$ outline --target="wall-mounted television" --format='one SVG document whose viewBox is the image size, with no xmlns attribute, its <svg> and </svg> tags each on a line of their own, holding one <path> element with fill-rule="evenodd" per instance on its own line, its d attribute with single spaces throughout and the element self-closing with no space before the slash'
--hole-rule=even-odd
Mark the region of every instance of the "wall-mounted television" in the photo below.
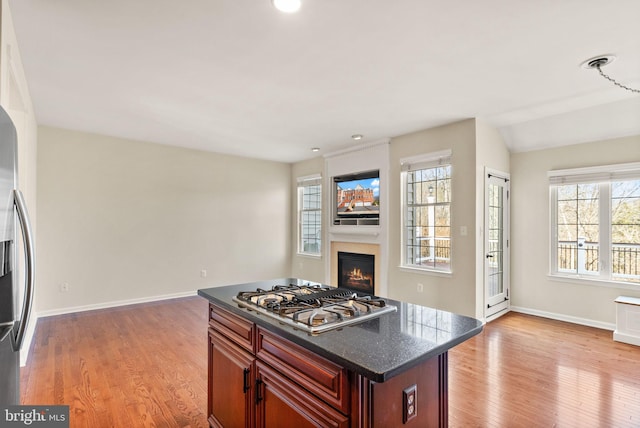
<svg viewBox="0 0 640 428">
<path fill-rule="evenodd" d="M 380 187 L 379 170 L 351 174 L 332 177 L 335 184 L 335 217 L 334 222 L 343 219 L 374 218 L 379 218 L 380 210 Z"/>
</svg>

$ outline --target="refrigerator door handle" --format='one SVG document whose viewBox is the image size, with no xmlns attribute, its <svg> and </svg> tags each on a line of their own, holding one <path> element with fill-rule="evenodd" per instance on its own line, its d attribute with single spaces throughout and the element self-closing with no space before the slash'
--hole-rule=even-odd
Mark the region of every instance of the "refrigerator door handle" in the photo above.
<svg viewBox="0 0 640 428">
<path fill-rule="evenodd" d="M 19 350 L 22 346 L 27 325 L 30 317 L 34 291 L 35 279 L 35 253 L 33 237 L 25 202 L 22 192 L 18 189 L 14 189 L 14 197 L 15 205 L 22 232 L 23 240 L 25 247 L 25 292 L 21 315 L 18 321 L 18 328 L 15 336 L 14 345 L 14 350 Z"/>
</svg>

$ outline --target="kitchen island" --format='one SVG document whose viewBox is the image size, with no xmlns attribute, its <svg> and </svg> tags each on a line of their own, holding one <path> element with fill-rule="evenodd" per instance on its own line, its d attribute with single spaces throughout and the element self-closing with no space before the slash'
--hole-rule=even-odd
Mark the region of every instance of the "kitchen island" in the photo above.
<svg viewBox="0 0 640 428">
<path fill-rule="evenodd" d="M 260 289 L 267 290 L 280 285 L 303 285 L 311 283 L 294 277 L 198 290 L 198 295 L 209 299 L 209 367 L 208 406 L 209 422 L 212 427 L 331 426 L 341 427 L 432 426 L 447 427 L 447 351 L 482 331 L 482 323 L 472 318 L 417 305 L 386 299 L 386 304 L 397 309 L 365 321 L 316 334 L 310 334 L 278 319 L 240 306 L 233 300 L 239 293 Z"/>
</svg>

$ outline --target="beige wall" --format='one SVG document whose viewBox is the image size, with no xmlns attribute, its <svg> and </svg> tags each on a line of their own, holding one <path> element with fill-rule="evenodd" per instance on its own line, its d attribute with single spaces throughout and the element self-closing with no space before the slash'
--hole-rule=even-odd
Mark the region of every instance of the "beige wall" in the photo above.
<svg viewBox="0 0 640 428">
<path fill-rule="evenodd" d="M 388 296 L 395 299 L 439 308 L 481 318 L 483 314 L 483 241 L 480 232 L 484 219 L 484 167 L 509 172 L 509 153 L 497 131 L 481 121 L 470 119 L 459 122 L 398 137 L 392 139 L 390 146 L 389 202 L 388 277 Z M 402 158 L 438 151 L 451 148 L 453 181 L 452 198 L 452 243 L 455 254 L 452 274 L 427 273 L 400 268 L 401 242 L 401 191 L 400 162 Z M 325 263 L 293 254 L 292 263 L 292 275 L 323 282 L 328 282 L 323 270 Z M 322 157 L 294 164 L 292 179 L 322 171 Z M 423 292 L 417 292 L 417 284 L 423 284 Z M 462 236 L 461 226 L 466 226 L 467 234 Z M 296 234 L 296 224 L 292 224 L 292 232 Z M 296 245 L 294 237 L 291 245 Z"/>
<path fill-rule="evenodd" d="M 291 254 L 292 276 L 316 282 L 326 283 L 325 272 L 325 261 L 322 255 L 318 257 L 298 254 L 297 249 L 298 230 L 297 213 L 297 178 L 319 174 L 323 176 L 323 193 L 322 202 L 326 201 L 326 193 L 332 190 L 326 188 L 326 181 L 324 175 L 324 158 L 318 157 L 312 159 L 296 163 L 292 165 L 291 179 L 291 204 L 292 208 L 291 213 Z M 324 237 L 326 234 L 326 207 L 323 207 L 322 226 Z M 329 244 L 323 239 L 322 246 Z M 321 254 L 327 254 L 324 247 Z"/>
<path fill-rule="evenodd" d="M 392 139 L 390 149 L 389 274 L 388 294 L 391 298 L 443 309 L 471 316 L 475 316 L 475 235 L 471 232 L 475 224 L 475 173 L 476 168 L 475 151 L 475 120 L 466 120 L 460 122 L 398 137 Z M 445 149 L 452 149 L 452 250 L 455 254 L 452 267 L 453 273 L 449 275 L 416 272 L 400 269 L 401 202 L 400 161 L 403 158 Z M 460 236 L 460 226 L 466 226 L 470 232 L 465 236 Z M 417 292 L 417 283 L 423 284 L 424 292 Z"/>
<path fill-rule="evenodd" d="M 620 295 L 640 296 L 640 291 L 591 285 L 576 282 L 554 280 L 548 276 L 550 243 L 549 195 L 547 171 L 551 170 L 640 161 L 640 136 L 523 153 L 516 153 L 511 155 L 512 225 L 511 231 L 512 243 L 512 305 L 516 307 L 579 322 L 611 324 L 615 322 L 615 310 L 613 300 Z"/>
<path fill-rule="evenodd" d="M 285 276 L 290 273 L 291 168 L 289 164 L 248 159 L 45 127 L 39 128 L 38 189 L 39 220 L 37 311 L 60 311 L 65 309 L 189 292 L 205 287 Z M 61 283 L 69 283 L 69 292 L 60 292 Z M 209 274 L 205 279 L 200 276 L 203 269 Z"/>
</svg>

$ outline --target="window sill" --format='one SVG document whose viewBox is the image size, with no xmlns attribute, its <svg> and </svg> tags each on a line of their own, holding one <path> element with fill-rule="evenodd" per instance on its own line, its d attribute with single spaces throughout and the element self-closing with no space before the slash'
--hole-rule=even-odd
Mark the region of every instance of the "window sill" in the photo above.
<svg viewBox="0 0 640 428">
<path fill-rule="evenodd" d="M 621 289 L 636 290 L 636 291 L 640 290 L 640 284 L 629 283 L 606 280 L 590 278 L 589 277 L 574 275 L 548 274 L 548 277 L 552 280 L 561 282 L 576 283 L 583 285 L 596 286 L 608 288 Z"/>
<path fill-rule="evenodd" d="M 423 268 L 399 265 L 398 267 L 401 271 L 420 274 L 427 275 L 443 277 L 451 277 L 453 272 L 449 271 L 444 271 L 434 270 Z"/>
<path fill-rule="evenodd" d="M 298 256 L 315 259 L 320 259 L 322 258 L 322 254 L 318 253 L 319 254 L 311 253 L 307 253 L 297 252 L 297 256 Z"/>
</svg>

